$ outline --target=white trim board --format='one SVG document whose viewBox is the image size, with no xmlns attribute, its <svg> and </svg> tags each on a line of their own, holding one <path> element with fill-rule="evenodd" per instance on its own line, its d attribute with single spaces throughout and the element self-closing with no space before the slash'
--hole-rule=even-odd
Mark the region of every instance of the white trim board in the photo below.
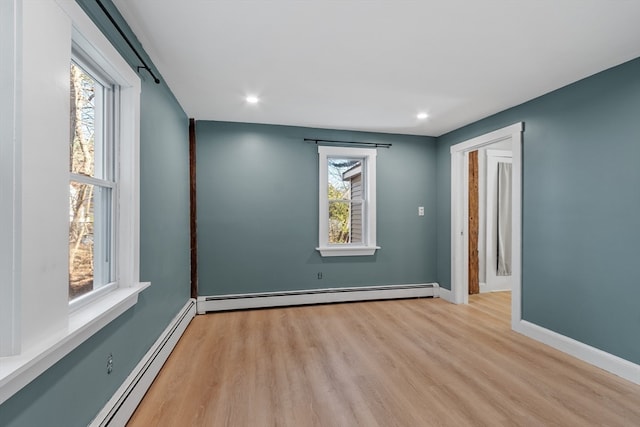
<svg viewBox="0 0 640 427">
<path fill-rule="evenodd" d="M 453 295 L 451 291 L 451 290 L 444 288 L 439 287 L 438 290 L 438 297 L 448 302 L 454 303 L 453 302 Z"/>
<path fill-rule="evenodd" d="M 438 283 L 429 283 L 427 284 L 417 284 L 338 288 L 315 289 L 277 292 L 237 294 L 231 294 L 216 296 L 198 296 L 197 309 L 198 314 L 214 311 L 235 310 L 240 309 L 274 307 L 358 301 L 428 297 L 438 297 Z"/>
<path fill-rule="evenodd" d="M 512 328 L 517 332 L 535 340 L 543 343 L 597 367 L 621 377 L 636 384 L 640 384 L 640 365 L 634 363 L 563 335 L 550 330 L 527 321 L 521 320 Z"/>
<path fill-rule="evenodd" d="M 121 426 L 125 425 L 143 398 L 146 392 L 157 375 L 190 322 L 195 317 L 196 303 L 195 299 L 190 299 L 174 318 L 120 387 L 90 424 L 90 427 Z"/>
<path fill-rule="evenodd" d="M 0 3 L 0 73 L 4 82 L 0 87 L 0 163 L 0 168 L 3 172 L 0 181 L 0 357 L 19 354 L 21 349 L 20 313 L 21 235 L 21 91 L 22 57 L 21 47 L 22 33 L 22 2 L 17 0 L 11 0 Z"/>
</svg>

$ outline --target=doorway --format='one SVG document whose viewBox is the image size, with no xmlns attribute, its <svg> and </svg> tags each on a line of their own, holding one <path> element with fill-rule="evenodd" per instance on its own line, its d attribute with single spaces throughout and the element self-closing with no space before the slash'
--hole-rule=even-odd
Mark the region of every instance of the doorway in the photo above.
<svg viewBox="0 0 640 427">
<path fill-rule="evenodd" d="M 521 122 L 463 142 L 451 147 L 451 280 L 451 301 L 457 304 L 468 304 L 469 239 L 468 208 L 468 163 L 469 153 L 479 149 L 499 142 L 510 141 L 512 149 L 512 186 L 511 190 L 512 210 L 511 235 L 512 308 L 511 313 L 512 327 L 521 320 L 521 221 L 522 153 L 522 139 L 523 123 Z"/>
<path fill-rule="evenodd" d="M 469 152 L 468 197 L 468 231 L 469 256 L 468 291 L 469 295 L 500 291 L 511 291 L 511 165 L 512 161 L 511 140 L 509 139 Z"/>
</svg>

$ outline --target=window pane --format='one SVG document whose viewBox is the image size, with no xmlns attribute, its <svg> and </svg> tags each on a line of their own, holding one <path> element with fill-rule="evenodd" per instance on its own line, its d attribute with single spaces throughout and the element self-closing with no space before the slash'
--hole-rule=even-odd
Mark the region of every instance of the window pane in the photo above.
<svg viewBox="0 0 640 427">
<path fill-rule="evenodd" d="M 350 219 L 351 211 L 349 202 L 337 201 L 329 201 L 329 243 L 339 244 L 342 243 L 350 243 Z"/>
<path fill-rule="evenodd" d="M 78 174 L 102 178 L 109 178 L 104 176 L 102 164 L 103 154 L 102 122 L 103 112 L 103 97 L 104 87 L 85 71 L 74 63 L 71 63 L 70 84 L 71 101 L 70 106 L 71 131 L 70 148 L 70 172 Z"/>
<path fill-rule="evenodd" d="M 70 224 L 69 229 L 69 301 L 107 284 L 111 281 L 111 246 L 111 219 L 112 193 L 111 189 L 72 181 L 70 184 L 69 213 Z"/>
<path fill-rule="evenodd" d="M 351 199 L 351 181 L 356 170 L 361 170 L 362 159 L 328 158 L 328 200 L 347 200 Z"/>
<path fill-rule="evenodd" d="M 337 244 L 352 243 L 362 243 L 363 200 L 362 171 L 363 159 L 334 158 L 328 157 L 328 190 L 329 216 L 329 243 Z"/>
</svg>

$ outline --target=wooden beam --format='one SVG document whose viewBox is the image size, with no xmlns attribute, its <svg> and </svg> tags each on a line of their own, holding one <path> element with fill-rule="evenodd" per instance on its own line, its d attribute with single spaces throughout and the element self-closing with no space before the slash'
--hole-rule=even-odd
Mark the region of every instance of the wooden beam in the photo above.
<svg viewBox="0 0 640 427">
<path fill-rule="evenodd" d="M 191 298 L 197 298 L 198 294 L 198 268 L 197 245 L 197 208 L 196 175 L 196 142 L 195 119 L 189 118 L 189 160 L 190 182 L 190 253 L 191 275 Z"/>
<path fill-rule="evenodd" d="M 469 232 L 469 246 L 469 272 L 468 276 L 469 280 L 469 294 L 479 294 L 479 263 L 478 244 L 479 222 L 479 209 L 478 164 L 478 150 L 469 153 Z"/>
</svg>

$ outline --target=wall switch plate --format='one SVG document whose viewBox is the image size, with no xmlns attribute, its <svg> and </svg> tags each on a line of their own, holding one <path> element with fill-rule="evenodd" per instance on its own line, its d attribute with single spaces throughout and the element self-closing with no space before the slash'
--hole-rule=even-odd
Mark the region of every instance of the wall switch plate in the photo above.
<svg viewBox="0 0 640 427">
<path fill-rule="evenodd" d="M 423 206 L 419 206 L 418 209 L 418 215 L 420 216 L 424 216 L 424 208 Z"/>
</svg>

